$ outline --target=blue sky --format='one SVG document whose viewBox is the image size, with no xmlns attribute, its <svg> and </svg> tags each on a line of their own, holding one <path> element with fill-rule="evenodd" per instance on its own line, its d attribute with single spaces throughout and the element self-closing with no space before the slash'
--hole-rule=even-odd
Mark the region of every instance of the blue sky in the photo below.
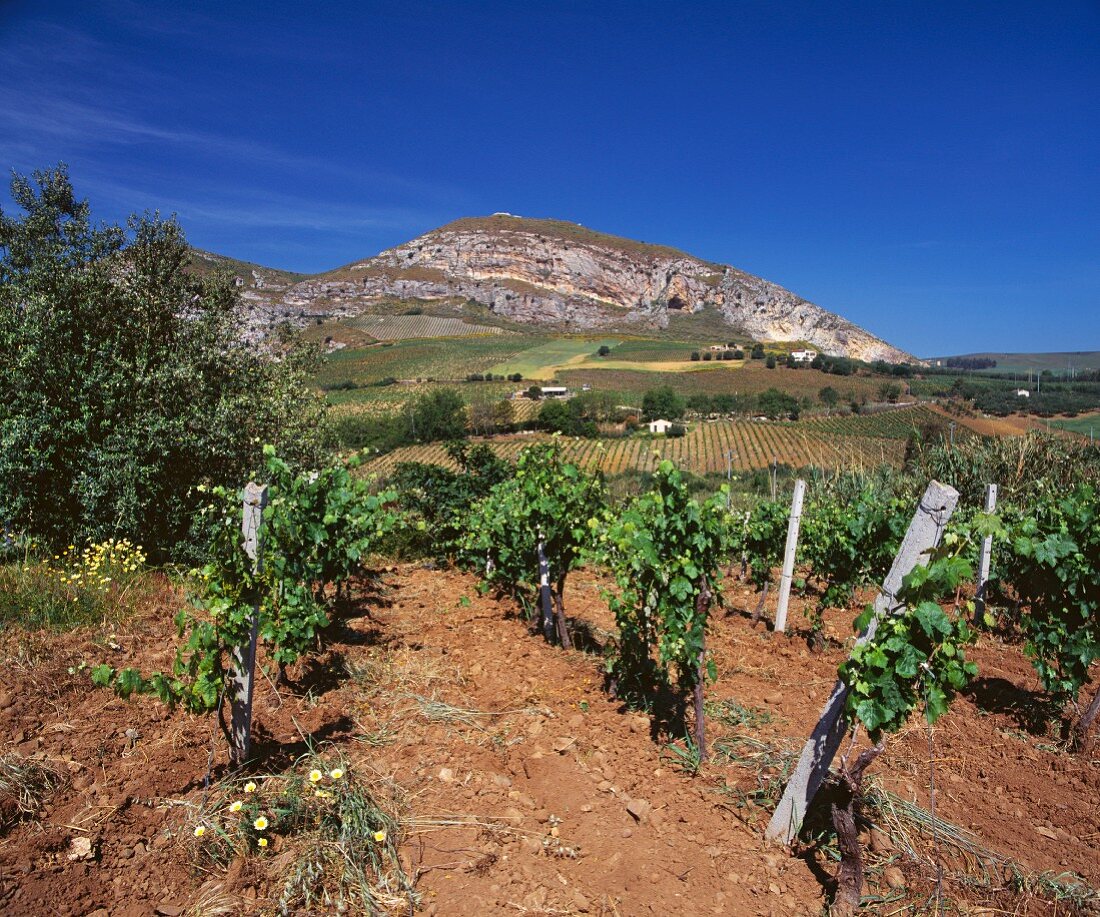
<svg viewBox="0 0 1100 917">
<path fill-rule="evenodd" d="M 100 218 L 116 220 L 144 208 L 178 213 L 192 244 L 267 265 L 314 272 L 368 256 L 459 216 L 497 211 L 574 220 L 592 228 L 673 246 L 765 276 L 919 354 L 996 350 L 1100 350 L 1100 4 L 1095 2 L 795 3 L 508 2 L 296 3 L 0 2 L 0 166 L 25 171 L 64 160 Z"/>
</svg>

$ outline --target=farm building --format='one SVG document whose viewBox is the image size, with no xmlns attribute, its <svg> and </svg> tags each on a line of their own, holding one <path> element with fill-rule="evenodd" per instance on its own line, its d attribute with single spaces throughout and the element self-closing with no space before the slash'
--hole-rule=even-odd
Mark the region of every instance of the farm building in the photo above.
<svg viewBox="0 0 1100 917">
<path fill-rule="evenodd" d="M 659 434 L 667 434 L 668 430 L 673 426 L 673 422 L 662 419 L 658 419 L 648 423 L 647 426 L 650 433 Z"/>
<path fill-rule="evenodd" d="M 793 362 L 797 363 L 808 362 L 812 362 L 818 355 L 817 351 L 808 349 L 804 350 L 791 351 L 789 359 Z"/>
<path fill-rule="evenodd" d="M 544 386 L 540 388 L 542 397 L 547 398 L 563 398 L 568 397 L 569 391 L 567 387 L 561 386 Z"/>
</svg>

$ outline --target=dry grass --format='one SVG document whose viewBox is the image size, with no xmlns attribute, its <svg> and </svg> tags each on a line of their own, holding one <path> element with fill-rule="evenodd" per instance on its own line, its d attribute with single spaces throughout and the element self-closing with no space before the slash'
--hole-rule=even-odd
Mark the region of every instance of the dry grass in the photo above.
<svg viewBox="0 0 1100 917">
<path fill-rule="evenodd" d="M 28 758 L 14 752 L 0 756 L 0 824 L 4 827 L 21 818 L 34 817 L 56 790 L 68 782 L 69 774 L 61 765 L 46 758 Z"/>
</svg>

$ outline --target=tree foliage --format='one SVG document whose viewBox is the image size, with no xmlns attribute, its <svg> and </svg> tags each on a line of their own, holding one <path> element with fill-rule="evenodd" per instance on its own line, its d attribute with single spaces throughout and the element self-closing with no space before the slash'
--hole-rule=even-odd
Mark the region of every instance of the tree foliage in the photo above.
<svg viewBox="0 0 1100 917">
<path fill-rule="evenodd" d="M 190 252 L 178 223 L 151 215 L 131 218 L 127 227 L 93 224 L 88 203 L 77 199 L 64 166 L 12 179 L 11 195 L 23 216 L 0 213 L 0 521 L 54 545 L 122 536 L 149 546 L 157 558 L 194 554 L 197 536 L 191 525 L 202 502 L 197 486 L 245 479 L 260 463 L 261 443 L 272 442 L 299 458 L 317 460 L 325 446 L 322 404 L 305 386 L 313 362 L 308 352 L 294 347 L 274 358 L 245 345 L 238 335 L 238 296 L 228 275 L 202 279 L 188 272 Z"/>
<path fill-rule="evenodd" d="M 643 397 L 642 408 L 643 420 L 648 421 L 660 419 L 674 420 L 682 417 L 686 409 L 686 401 L 670 386 L 663 386 L 647 391 Z"/>
</svg>

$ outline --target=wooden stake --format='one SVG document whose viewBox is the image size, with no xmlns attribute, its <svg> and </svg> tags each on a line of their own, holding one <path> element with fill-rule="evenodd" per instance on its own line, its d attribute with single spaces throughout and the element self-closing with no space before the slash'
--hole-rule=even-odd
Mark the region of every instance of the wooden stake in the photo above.
<svg viewBox="0 0 1100 917">
<path fill-rule="evenodd" d="M 553 642 L 554 626 L 554 615 L 549 578 L 549 567 L 544 548 L 544 544 L 540 536 L 537 548 L 539 571 L 539 589 L 541 613 L 541 624 L 544 637 L 548 642 Z"/>
<path fill-rule="evenodd" d="M 232 685 L 230 751 L 231 765 L 238 767 L 246 761 L 250 753 L 250 735 L 256 656 L 258 639 L 259 607 L 254 605 L 250 621 L 249 644 L 236 647 L 232 654 L 232 669 L 230 679 Z M 250 482 L 243 493 L 243 507 L 242 530 L 245 551 L 253 562 L 253 568 L 256 573 L 262 572 L 262 551 L 261 530 L 263 510 L 267 504 L 267 487 Z"/>
<path fill-rule="evenodd" d="M 843 682 L 838 680 L 809 739 L 804 746 L 798 763 L 766 831 L 769 840 L 790 844 L 800 831 L 807 809 L 828 773 L 830 765 L 848 728 L 844 708 L 848 692 Z M 866 630 L 858 639 L 857 644 L 865 643 L 874 635 L 879 619 L 895 610 L 896 596 L 904 578 L 940 540 L 945 525 L 960 498 L 957 490 L 932 480 L 925 492 L 874 605 L 874 615 Z"/>
<path fill-rule="evenodd" d="M 781 576 L 777 610 L 775 621 L 775 632 L 785 633 L 785 625 L 796 557 L 796 551 L 806 484 L 804 480 L 798 479 L 795 484 Z"/>
<path fill-rule="evenodd" d="M 983 538 L 979 563 L 977 586 L 975 600 L 975 621 L 981 621 L 984 616 L 986 591 L 990 573 L 992 542 L 992 536 L 988 535 Z M 988 514 L 995 512 L 997 502 L 998 488 L 996 484 L 988 484 L 985 491 L 984 512 Z"/>
</svg>

